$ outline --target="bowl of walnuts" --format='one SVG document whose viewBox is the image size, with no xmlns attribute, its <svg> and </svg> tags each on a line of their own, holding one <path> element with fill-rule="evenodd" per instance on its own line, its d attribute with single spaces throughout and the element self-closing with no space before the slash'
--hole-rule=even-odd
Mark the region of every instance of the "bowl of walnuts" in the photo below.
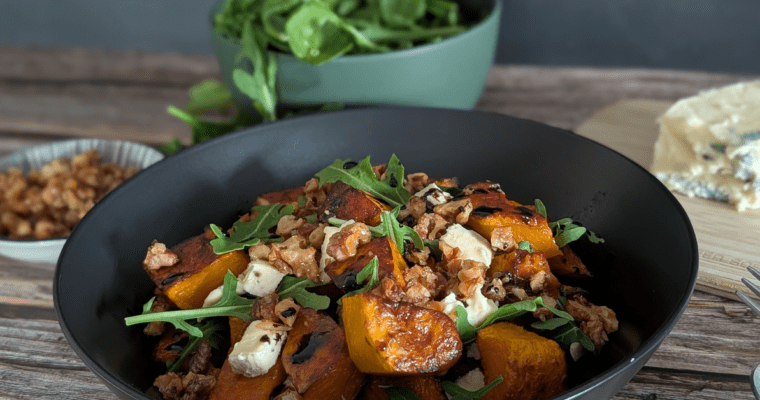
<svg viewBox="0 0 760 400">
<path fill-rule="evenodd" d="M 67 237 L 85 214 L 101 199 L 121 183 L 143 169 L 162 159 L 164 155 L 152 147 L 127 141 L 95 139 L 74 139 L 54 142 L 24 149 L 0 160 L 0 256 L 35 262 L 56 262 Z"/>
</svg>

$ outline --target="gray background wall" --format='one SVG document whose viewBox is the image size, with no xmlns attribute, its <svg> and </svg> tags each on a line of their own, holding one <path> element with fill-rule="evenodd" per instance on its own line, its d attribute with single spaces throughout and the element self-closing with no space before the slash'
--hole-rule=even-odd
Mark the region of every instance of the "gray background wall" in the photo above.
<svg viewBox="0 0 760 400">
<path fill-rule="evenodd" d="M 496 60 L 500 63 L 559 65 L 624 66 L 760 73 L 760 0 L 505 0 L 500 39 Z M 207 15 L 215 0 L 0 0 L 0 47 L 40 46 L 47 47 L 78 47 L 114 50 L 167 51 L 186 53 L 212 53 Z"/>
</svg>

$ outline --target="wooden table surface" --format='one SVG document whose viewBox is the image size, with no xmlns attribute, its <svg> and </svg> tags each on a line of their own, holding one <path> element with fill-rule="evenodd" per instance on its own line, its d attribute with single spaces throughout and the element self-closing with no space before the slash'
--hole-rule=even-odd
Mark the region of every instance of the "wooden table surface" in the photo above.
<svg viewBox="0 0 760 400">
<path fill-rule="evenodd" d="M 27 49 L 0 49 L 0 157 L 30 145 L 77 136 L 108 136 L 161 144 L 174 137 L 189 138 L 189 127 L 165 113 L 167 105 L 185 105 L 187 88 L 207 78 L 219 76 L 218 66 L 212 56 L 188 56 L 176 54 L 112 53 L 78 50 Z M 739 302 L 696 290 L 682 318 L 651 359 L 615 399 L 753 399 L 747 374 L 760 362 L 760 319 Z M 52 290 L 53 264 L 20 262 L 0 256 L 0 399 L 116 399 L 113 395 L 79 359 L 63 337 L 54 312 Z M 672 101 L 695 93 L 699 90 L 760 76 L 681 71 L 574 67 L 549 67 L 506 65 L 493 68 L 482 97 L 476 108 L 535 120 L 572 130 L 600 109 L 621 100 L 641 98 Z"/>
</svg>

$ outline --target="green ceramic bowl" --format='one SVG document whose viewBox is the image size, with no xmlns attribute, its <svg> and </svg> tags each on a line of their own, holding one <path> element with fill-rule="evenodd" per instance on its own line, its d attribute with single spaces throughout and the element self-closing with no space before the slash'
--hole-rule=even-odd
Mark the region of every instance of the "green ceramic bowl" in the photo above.
<svg viewBox="0 0 760 400">
<path fill-rule="evenodd" d="M 281 104 L 294 105 L 312 105 L 333 102 L 364 105 L 388 105 L 421 106 L 463 109 L 473 109 L 483 90 L 495 52 L 502 4 L 500 0 L 461 0 L 460 5 L 477 23 L 465 32 L 436 43 L 399 51 L 377 54 L 343 56 L 317 67 L 301 62 L 290 54 L 276 53 L 278 65 L 277 78 L 277 93 Z M 232 89 L 236 104 L 242 109 L 252 112 L 251 100 L 236 89 L 232 81 L 233 68 L 242 68 L 250 72 L 251 67 L 248 61 L 236 63 L 235 59 L 240 49 L 239 42 L 224 37 L 212 29 L 214 46 L 225 83 Z M 221 7 L 220 1 L 211 11 L 211 21 Z"/>
</svg>

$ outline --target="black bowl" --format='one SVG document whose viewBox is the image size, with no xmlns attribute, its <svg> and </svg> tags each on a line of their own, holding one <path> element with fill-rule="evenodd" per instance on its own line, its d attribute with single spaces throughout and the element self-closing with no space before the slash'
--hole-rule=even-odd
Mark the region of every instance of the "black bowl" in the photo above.
<svg viewBox="0 0 760 400">
<path fill-rule="evenodd" d="M 373 163 L 385 163 L 394 152 L 410 172 L 423 171 L 437 177 L 457 176 L 463 185 L 487 179 L 501 183 L 508 197 L 526 204 L 539 197 L 546 205 L 550 218 L 571 217 L 607 239 L 604 244 L 574 243 L 574 249 L 586 260 L 595 277 L 584 284 L 594 303 L 607 305 L 616 311 L 621 325 L 598 357 L 584 356 L 571 380 L 572 388 L 557 399 L 607 399 L 620 390 L 645 363 L 672 328 L 686 306 L 696 281 L 698 262 L 696 238 L 685 211 L 667 189 L 648 172 L 620 154 L 573 133 L 534 122 L 491 113 L 417 108 L 389 108 L 381 109 L 357 109 L 286 120 L 241 131 L 189 148 L 144 170 L 100 201 L 83 219 L 68 239 L 58 262 L 54 285 L 54 300 L 64 334 L 78 355 L 122 399 L 158 398 L 146 393 L 159 370 L 149 359 L 150 349 L 140 326 L 126 327 L 123 318 L 140 313 L 142 306 L 152 294 L 152 284 L 139 264 L 153 238 L 171 246 L 199 232 L 211 222 L 228 227 L 238 215 L 248 210 L 257 194 L 301 185 L 316 172 L 338 158 L 358 160 L 371 154 Z"/>
</svg>

